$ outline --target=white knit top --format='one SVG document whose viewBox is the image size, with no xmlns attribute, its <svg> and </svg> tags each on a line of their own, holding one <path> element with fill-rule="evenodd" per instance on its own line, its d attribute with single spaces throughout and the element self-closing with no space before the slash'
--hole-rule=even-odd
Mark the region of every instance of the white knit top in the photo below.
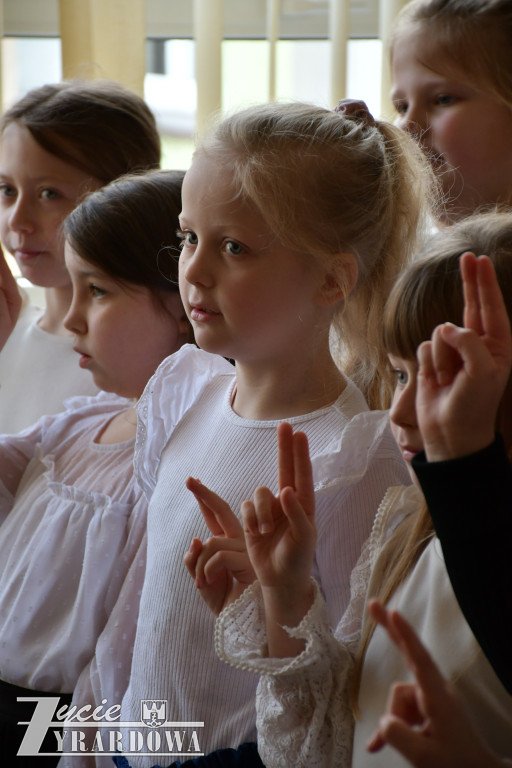
<svg viewBox="0 0 512 768">
<path fill-rule="evenodd" d="M 57 413 L 64 409 L 64 400 L 72 396 L 97 394 L 98 389 L 90 372 L 79 368 L 78 356 L 73 350 L 73 340 L 71 336 L 60 336 L 43 331 L 37 324 L 43 311 L 31 305 L 25 305 L 13 331 L 0 353 L 0 434 L 15 433 L 35 423 L 42 415 Z"/>
<path fill-rule="evenodd" d="M 153 489 L 148 515 L 148 565 L 142 596 L 130 685 L 123 703 L 122 722 L 140 720 L 141 700 L 167 700 L 169 721 L 204 721 L 200 746 L 204 753 L 223 747 L 234 747 L 255 737 L 255 676 L 224 665 L 216 657 L 213 644 L 215 622 L 182 562 L 193 537 L 207 538 L 209 534 L 193 495 L 184 487 L 187 476 L 194 476 L 223 497 L 237 514 L 243 499 L 250 498 L 258 485 L 265 484 L 277 492 L 277 421 L 255 421 L 239 417 L 230 406 L 235 377 L 234 369 L 226 363 L 222 371 L 212 369 L 216 357 L 188 345 L 163 363 L 149 384 L 138 408 L 142 424 L 136 454 L 136 471 L 148 494 Z M 377 504 L 390 482 L 407 482 L 407 471 L 390 433 L 386 413 L 369 411 L 359 390 L 349 381 L 339 399 L 331 406 L 289 420 L 295 429 L 306 431 L 313 460 L 317 507 L 318 542 L 314 572 L 325 595 L 334 626 L 339 620 L 349 599 L 349 576 L 372 525 Z M 178 391 L 188 398 L 190 406 L 178 421 L 169 410 L 169 393 Z M 157 757 L 130 756 L 131 766 L 154 766 Z M 161 454 L 159 470 L 153 470 Z M 162 756 L 160 764 L 172 761 Z"/>
</svg>

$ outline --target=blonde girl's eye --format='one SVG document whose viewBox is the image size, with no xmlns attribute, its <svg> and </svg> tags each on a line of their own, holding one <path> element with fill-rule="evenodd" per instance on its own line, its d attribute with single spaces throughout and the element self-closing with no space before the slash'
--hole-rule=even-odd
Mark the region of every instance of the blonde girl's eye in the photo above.
<svg viewBox="0 0 512 768">
<path fill-rule="evenodd" d="M 406 372 L 397 368 L 391 369 L 396 379 L 397 386 L 405 386 L 408 381 L 408 376 Z"/>
<path fill-rule="evenodd" d="M 244 253 L 245 249 L 238 243 L 234 241 L 226 241 L 225 248 L 227 252 L 234 256 L 238 256 Z"/>
<path fill-rule="evenodd" d="M 456 101 L 456 97 L 446 94 L 439 94 L 436 98 L 436 104 L 442 106 L 448 106 L 452 104 Z"/>
<path fill-rule="evenodd" d="M 180 241 L 180 248 L 182 249 L 186 246 L 196 246 L 198 241 L 195 233 L 189 230 L 185 231 L 179 229 L 175 232 Z"/>
<path fill-rule="evenodd" d="M 398 115 L 405 115 L 407 111 L 408 107 L 407 103 L 404 101 L 395 101 L 393 104 L 394 108 Z"/>
</svg>

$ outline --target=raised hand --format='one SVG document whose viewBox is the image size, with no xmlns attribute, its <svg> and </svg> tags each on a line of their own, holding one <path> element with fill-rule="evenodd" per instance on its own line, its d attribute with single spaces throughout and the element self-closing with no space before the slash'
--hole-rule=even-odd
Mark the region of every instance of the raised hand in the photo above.
<svg viewBox="0 0 512 768">
<path fill-rule="evenodd" d="M 436 327 L 430 341 L 421 345 L 418 350 L 419 367 L 417 385 L 416 410 L 427 457 L 431 462 L 470 454 L 489 445 L 494 439 L 496 413 L 509 376 L 512 359 L 512 344 L 509 318 L 492 263 L 486 256 L 477 257 L 471 253 L 465 253 L 460 260 L 465 302 L 464 328 L 459 328 L 449 323 Z"/>
<path fill-rule="evenodd" d="M 223 608 L 236 599 L 255 578 L 245 546 L 243 529 L 237 517 L 223 499 L 194 478 L 188 478 L 186 482 L 187 488 L 193 493 L 197 500 L 206 523 L 213 536 L 203 543 L 200 539 L 194 539 L 184 558 L 185 564 L 201 595 L 214 614 L 218 615 Z"/>
<path fill-rule="evenodd" d="M 385 714 L 381 717 L 378 728 L 367 746 L 368 751 L 377 752 L 387 744 L 395 748 L 416 768 L 501 768 L 512 765 L 489 752 L 477 734 L 478 730 L 452 686 L 445 680 L 428 652 L 412 628 L 397 611 L 388 611 L 377 600 L 371 600 L 368 605 L 369 611 L 375 620 L 385 628 L 393 641 L 400 649 L 408 666 L 415 675 L 416 683 L 396 683 L 391 688 Z"/>
<path fill-rule="evenodd" d="M 16 281 L 5 259 L 1 247 L 0 250 L 0 350 L 2 349 L 16 324 L 20 311 L 22 300 Z"/>
<path fill-rule="evenodd" d="M 269 656 L 291 656 L 301 651 L 302 643 L 293 642 L 282 629 L 281 625 L 296 626 L 312 603 L 311 571 L 316 543 L 316 529 L 314 521 L 314 490 L 307 438 L 303 432 L 293 433 L 292 427 L 286 423 L 281 423 L 278 428 L 278 463 L 279 491 L 276 497 L 267 487 L 256 488 L 252 501 L 245 501 L 241 509 L 247 549 L 252 565 L 261 585 L 266 613 Z"/>
<path fill-rule="evenodd" d="M 252 500 L 242 503 L 242 516 L 247 547 L 256 574 L 262 586 L 294 587 L 304 573 L 308 583 L 316 540 L 316 532 L 314 522 L 314 496 L 311 466 L 306 435 L 300 431 L 294 435 L 290 424 L 282 423 L 277 428 L 278 444 L 278 463 L 279 493 L 275 497 L 267 487 L 257 487 Z"/>
</svg>

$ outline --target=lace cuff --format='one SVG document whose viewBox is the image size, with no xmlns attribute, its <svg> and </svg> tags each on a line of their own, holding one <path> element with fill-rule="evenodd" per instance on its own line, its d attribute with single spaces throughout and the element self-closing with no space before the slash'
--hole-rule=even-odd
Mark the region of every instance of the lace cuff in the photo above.
<svg viewBox="0 0 512 768">
<path fill-rule="evenodd" d="M 314 601 L 308 612 L 295 628 L 283 627 L 291 637 L 306 640 L 306 647 L 298 656 L 291 658 L 269 658 L 267 654 L 267 641 L 263 600 L 259 583 L 257 581 L 247 588 L 238 599 L 221 613 L 216 622 L 215 639 L 215 646 L 217 654 L 221 660 L 235 667 L 262 675 L 283 676 L 305 670 L 313 665 L 316 673 L 321 672 L 329 662 L 329 656 L 324 649 L 326 644 L 336 643 L 330 630 L 326 605 L 316 581 L 312 579 L 314 591 Z"/>
</svg>

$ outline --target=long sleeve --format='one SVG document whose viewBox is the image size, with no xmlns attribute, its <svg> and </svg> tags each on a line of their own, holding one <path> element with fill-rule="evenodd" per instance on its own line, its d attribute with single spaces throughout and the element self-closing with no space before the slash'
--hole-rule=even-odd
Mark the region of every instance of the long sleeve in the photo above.
<svg viewBox="0 0 512 768">
<path fill-rule="evenodd" d="M 321 768 L 333 767 L 348 768 L 350 764 L 353 724 L 353 718 L 348 703 L 347 689 L 352 671 L 352 657 L 346 645 L 336 639 L 329 627 L 326 605 L 315 582 L 315 599 L 311 608 L 298 626 L 287 630 L 291 636 L 306 640 L 306 648 L 299 656 L 289 659 L 275 659 L 266 657 L 266 635 L 261 591 L 257 582 L 242 593 L 240 599 L 223 611 L 217 621 L 215 643 L 219 657 L 231 665 L 261 675 L 256 697 L 258 740 L 258 751 L 266 768 L 286 768 L 291 765 L 296 767 Z"/>
<path fill-rule="evenodd" d="M 512 468 L 506 455 L 503 441 L 498 434 L 494 443 L 485 449 L 469 456 L 441 462 L 427 462 L 423 452 L 413 459 L 413 466 L 422 487 L 442 548 L 448 573 L 457 599 L 466 619 L 483 650 L 506 689 L 512 694 L 512 667 L 510 659 L 512 644 L 512 565 L 510 557 L 510 548 L 512 544 Z"/>
<path fill-rule="evenodd" d="M 29 463 L 34 456 L 41 438 L 45 423 L 50 422 L 51 418 L 45 417 L 19 434 L 10 434 L 0 435 L 0 524 L 10 511 L 14 502 L 14 498 Z"/>
<path fill-rule="evenodd" d="M 350 579 L 350 599 L 347 609 L 333 632 L 331 628 L 328 609 L 318 586 L 314 580 L 315 595 L 313 604 L 298 626 L 287 630 L 291 636 L 305 640 L 305 650 L 293 659 L 267 658 L 264 606 L 258 582 L 244 591 L 240 598 L 221 613 L 216 622 L 215 645 L 218 656 L 231 665 L 260 675 L 256 701 L 259 755 L 267 768 L 351 768 L 354 718 L 350 702 L 350 692 L 355 652 L 358 647 L 366 612 L 366 603 L 376 560 L 383 545 L 392 531 L 416 505 L 418 493 L 416 486 L 389 488 L 379 506 L 370 537 L 365 543 Z"/>
</svg>

